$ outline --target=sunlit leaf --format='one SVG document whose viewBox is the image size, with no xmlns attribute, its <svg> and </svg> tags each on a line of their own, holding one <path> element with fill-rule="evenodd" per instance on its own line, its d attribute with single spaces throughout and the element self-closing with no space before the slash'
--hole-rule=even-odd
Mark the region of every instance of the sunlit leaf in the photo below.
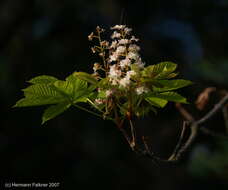
<svg viewBox="0 0 228 190">
<path fill-rule="evenodd" d="M 38 76 L 34 78 L 30 79 L 32 80 L 27 81 L 32 84 L 45 84 L 52 83 L 58 80 L 58 79 L 52 76 L 44 75 L 40 75 L 42 76 Z"/>
<path fill-rule="evenodd" d="M 161 98 L 155 97 L 154 97 L 150 96 L 152 97 L 147 97 L 146 100 L 148 102 L 153 106 L 160 108 L 164 108 L 168 102 L 167 100 Z"/>
<path fill-rule="evenodd" d="M 43 124 L 47 121 L 54 118 L 62 113 L 68 109 L 68 108 L 72 105 L 66 102 L 63 103 L 55 105 L 53 105 L 47 108 L 44 112 L 42 118 L 42 124 Z"/>
<path fill-rule="evenodd" d="M 35 84 L 30 86 L 25 89 L 23 89 L 24 93 L 25 96 L 28 97 L 34 96 L 35 97 L 62 97 L 60 93 L 59 93 L 54 89 L 52 85 L 46 84 Z"/>
<path fill-rule="evenodd" d="M 90 74 L 83 72 L 74 72 L 73 75 L 78 78 L 82 80 L 86 81 L 92 84 L 97 84 L 98 81 Z"/>
<path fill-rule="evenodd" d="M 142 73 L 144 77 L 146 77 L 158 79 L 164 79 L 169 76 L 170 76 L 170 74 L 176 70 L 177 66 L 177 65 L 171 62 L 161 62 L 161 63 L 153 65 L 151 65 L 145 68 Z"/>
<path fill-rule="evenodd" d="M 60 102 L 68 101 L 62 97 L 61 98 L 59 97 L 49 97 L 42 96 L 38 97 L 28 97 L 21 99 L 15 103 L 14 107 L 22 107 L 37 106 L 53 104 L 62 103 Z"/>
<path fill-rule="evenodd" d="M 159 80 L 158 83 L 160 83 L 162 87 L 163 88 L 153 87 L 153 90 L 156 92 L 163 92 L 167 91 L 174 90 L 185 87 L 186 86 L 188 86 L 192 84 L 192 82 L 187 80 L 177 79 L 175 80 Z"/>
</svg>

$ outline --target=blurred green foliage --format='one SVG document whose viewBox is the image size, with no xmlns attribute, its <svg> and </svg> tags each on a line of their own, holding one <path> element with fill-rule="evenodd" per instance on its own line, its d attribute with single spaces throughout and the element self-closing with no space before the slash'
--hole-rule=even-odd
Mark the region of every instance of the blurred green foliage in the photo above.
<svg viewBox="0 0 228 190">
<path fill-rule="evenodd" d="M 213 148 L 215 149 L 211 151 L 208 148 L 204 147 L 196 147 L 190 163 L 188 167 L 190 171 L 194 176 L 198 176 L 203 178 L 212 177 L 217 179 L 221 179 L 228 180 L 228 164 L 227 160 L 228 156 L 228 143 L 227 138 L 223 140 L 216 138 L 215 141 L 217 146 Z"/>
</svg>

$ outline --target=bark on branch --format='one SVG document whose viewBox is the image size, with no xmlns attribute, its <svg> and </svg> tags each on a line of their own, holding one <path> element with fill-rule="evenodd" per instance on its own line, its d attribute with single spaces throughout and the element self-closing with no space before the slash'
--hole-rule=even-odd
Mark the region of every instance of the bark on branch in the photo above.
<svg viewBox="0 0 228 190">
<path fill-rule="evenodd" d="M 163 159 L 158 156 L 157 156 L 150 150 L 148 145 L 144 137 L 143 138 L 144 148 L 140 148 L 136 142 L 134 147 L 135 148 L 131 147 L 133 151 L 140 155 L 145 156 L 153 160 L 154 162 L 159 163 L 175 163 L 179 161 L 182 157 L 185 152 L 190 148 L 198 134 L 199 130 L 203 131 L 204 133 L 213 135 L 214 136 L 218 136 L 223 138 L 227 138 L 227 136 L 223 135 L 219 135 L 214 133 L 205 127 L 203 124 L 215 115 L 218 111 L 223 110 L 224 120 L 225 118 L 226 128 L 227 126 L 227 107 L 226 105 L 228 101 L 228 93 L 226 93 L 226 95 L 203 117 L 197 120 L 180 104 L 176 104 L 177 108 L 182 115 L 184 117 L 186 121 L 184 121 L 182 131 L 177 144 L 173 152 L 168 159 Z M 126 132 L 122 129 L 121 130 L 121 131 L 129 143 L 129 145 L 131 145 L 130 140 L 131 142 L 132 137 L 129 137 Z M 183 142 L 184 136 L 187 128 L 188 129 L 190 130 L 190 134 L 185 142 Z"/>
</svg>

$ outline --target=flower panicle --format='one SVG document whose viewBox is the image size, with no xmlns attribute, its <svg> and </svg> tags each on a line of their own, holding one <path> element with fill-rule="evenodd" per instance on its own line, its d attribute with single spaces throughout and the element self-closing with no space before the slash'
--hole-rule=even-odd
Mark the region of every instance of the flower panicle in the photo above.
<svg viewBox="0 0 228 190">
<path fill-rule="evenodd" d="M 90 41 L 97 37 L 99 45 L 91 48 L 93 53 L 97 53 L 103 60 L 103 64 L 97 63 L 93 64 L 93 70 L 96 75 L 100 75 L 101 71 L 105 72 L 105 76 L 108 80 L 110 88 L 106 90 L 106 97 L 111 97 L 109 96 L 115 94 L 116 90 L 112 89 L 126 90 L 133 89 L 135 94 L 139 95 L 143 93 L 147 92 L 146 87 L 139 85 L 135 79 L 138 71 L 143 70 L 145 63 L 143 63 L 140 54 L 139 55 L 140 48 L 136 43 L 140 40 L 133 35 L 131 35 L 132 29 L 127 27 L 126 25 L 116 25 L 110 28 L 113 31 L 110 37 L 109 41 L 101 39 L 101 35 L 105 30 L 98 26 L 97 26 L 96 30 L 96 34 L 92 32 L 88 37 Z"/>
</svg>

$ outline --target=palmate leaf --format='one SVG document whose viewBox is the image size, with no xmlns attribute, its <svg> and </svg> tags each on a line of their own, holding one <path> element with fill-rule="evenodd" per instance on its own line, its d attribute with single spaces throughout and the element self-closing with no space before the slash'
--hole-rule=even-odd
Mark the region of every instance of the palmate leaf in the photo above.
<svg viewBox="0 0 228 190">
<path fill-rule="evenodd" d="M 180 103 L 184 103 L 186 104 L 188 103 L 186 99 L 186 98 L 175 92 L 164 92 L 160 93 L 148 93 L 146 98 L 145 96 L 145 98 L 148 102 L 148 99 L 155 98 L 157 98 L 168 101 Z M 159 103 L 162 105 L 162 102 Z M 165 105 L 165 102 L 164 103 Z"/>
<path fill-rule="evenodd" d="M 66 102 L 63 103 L 60 103 L 56 105 L 53 105 L 47 108 L 44 112 L 42 118 L 42 124 L 43 124 L 47 121 L 54 118 L 62 113 L 68 109 L 68 108 L 72 105 Z"/>
<path fill-rule="evenodd" d="M 52 83 L 58 80 L 58 79 L 52 76 L 44 75 L 40 75 L 42 76 L 38 76 L 34 78 L 30 79 L 32 80 L 27 81 L 32 84 L 47 84 Z"/>
<path fill-rule="evenodd" d="M 55 97 L 62 98 L 62 96 L 59 92 L 55 90 L 54 86 L 49 84 L 33 84 L 35 85 L 31 85 L 25 89 L 21 90 L 24 92 L 25 97 Z"/>
<path fill-rule="evenodd" d="M 25 107 L 38 106 L 54 104 L 60 103 L 66 101 L 67 101 L 67 100 L 63 98 L 49 97 L 31 97 L 33 96 L 29 97 L 23 98 L 16 102 L 16 104 L 12 107 Z"/>
<path fill-rule="evenodd" d="M 58 93 L 65 97 L 69 98 L 69 100 L 71 100 L 72 102 L 74 90 L 74 84 L 70 82 L 66 81 L 59 80 L 55 82 L 54 81 L 53 87 Z"/>
<path fill-rule="evenodd" d="M 155 97 L 148 97 L 147 96 L 146 101 L 153 106 L 160 108 L 164 108 L 168 102 L 167 100 L 161 98 Z"/>
<path fill-rule="evenodd" d="M 92 85 L 88 86 L 88 83 L 85 81 L 78 78 L 74 74 L 73 72 L 73 74 L 66 78 L 66 81 L 71 83 L 73 86 L 73 90 L 72 94 L 71 94 L 74 100 L 74 101 L 78 102 L 78 99 L 82 99 L 80 98 L 85 97 L 91 96 L 91 92 L 95 90 L 96 89 L 96 85 Z"/>
<path fill-rule="evenodd" d="M 40 76 L 33 78 L 29 82 L 33 84 L 25 89 L 23 89 L 25 98 L 18 101 L 14 107 L 26 107 L 31 106 L 52 105 L 45 110 L 42 120 L 42 124 L 43 123 L 55 117 L 63 112 L 67 109 L 72 105 L 81 102 L 87 102 L 88 98 L 93 94 L 94 87 L 88 86 L 87 82 L 82 80 L 73 75 L 68 76 L 65 81 L 59 80 L 53 77 L 47 76 L 46 75 Z"/>
<path fill-rule="evenodd" d="M 180 103 L 188 104 L 187 99 L 179 94 L 175 92 L 162 92 L 164 93 L 160 93 L 159 96 L 163 99 L 173 102 Z"/>
<path fill-rule="evenodd" d="M 23 89 L 25 97 L 25 98 L 22 99 L 18 101 L 14 107 L 20 107 L 37 106 L 46 105 L 59 103 L 68 100 L 67 98 L 63 96 L 54 89 L 51 85 L 41 84 L 35 84 L 37 85 L 32 85 L 25 89 Z"/>
<path fill-rule="evenodd" d="M 93 84 L 97 84 L 98 81 L 90 74 L 89 74 L 85 72 L 74 72 L 73 75 L 74 76 L 77 78 L 78 78 L 89 83 Z"/>
<path fill-rule="evenodd" d="M 153 65 L 151 65 L 145 68 L 142 72 L 142 76 L 145 77 L 157 79 L 162 79 L 175 77 L 177 75 L 173 73 L 176 70 L 177 66 L 177 65 L 171 62 L 161 62 L 161 63 Z"/>
<path fill-rule="evenodd" d="M 192 82 L 187 80 L 177 79 L 173 80 L 158 80 L 158 83 L 163 87 L 155 87 L 154 85 L 153 90 L 153 91 L 158 92 L 162 92 L 174 90 L 188 86 L 192 84 Z"/>
</svg>

